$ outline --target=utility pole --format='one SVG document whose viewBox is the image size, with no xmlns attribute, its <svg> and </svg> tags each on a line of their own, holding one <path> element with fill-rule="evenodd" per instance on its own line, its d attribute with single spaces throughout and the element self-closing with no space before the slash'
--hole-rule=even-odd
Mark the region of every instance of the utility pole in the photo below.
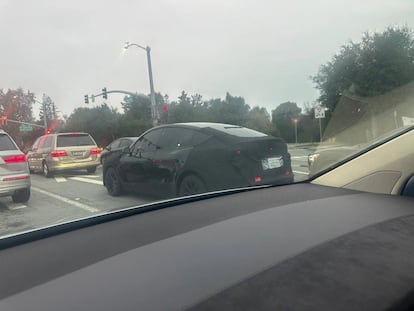
<svg viewBox="0 0 414 311">
<path fill-rule="evenodd" d="M 150 87 L 151 112 L 153 126 L 157 126 L 157 118 L 156 103 L 154 87 L 152 70 L 151 57 L 150 55 L 151 49 L 149 46 L 145 47 L 135 43 L 125 42 L 124 49 L 127 49 L 132 46 L 135 46 L 142 49 L 146 51 L 147 59 L 148 71 Z"/>
</svg>

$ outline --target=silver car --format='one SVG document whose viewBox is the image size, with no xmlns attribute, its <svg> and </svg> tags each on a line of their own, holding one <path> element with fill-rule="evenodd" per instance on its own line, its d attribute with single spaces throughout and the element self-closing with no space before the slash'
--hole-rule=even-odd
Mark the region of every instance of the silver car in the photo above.
<svg viewBox="0 0 414 311">
<path fill-rule="evenodd" d="M 94 140 L 88 133 L 74 132 L 68 133 L 49 134 L 39 137 L 35 142 L 27 155 L 29 166 L 31 172 L 38 171 L 42 171 L 45 177 L 51 177 L 56 172 L 85 169 L 89 173 L 94 173 L 97 167 L 100 163 L 99 156 L 101 151 Z"/>
<path fill-rule="evenodd" d="M 26 156 L 19 148 L 12 138 L 3 130 L 0 129 L 0 196 L 11 196 L 14 203 L 27 202 L 30 197 L 30 187 L 31 185 L 29 169 Z"/>
</svg>

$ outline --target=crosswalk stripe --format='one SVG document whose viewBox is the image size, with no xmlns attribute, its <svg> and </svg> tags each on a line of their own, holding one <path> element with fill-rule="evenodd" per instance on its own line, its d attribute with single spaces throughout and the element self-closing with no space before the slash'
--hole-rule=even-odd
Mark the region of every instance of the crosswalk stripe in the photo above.
<svg viewBox="0 0 414 311">
<path fill-rule="evenodd" d="M 103 182 L 98 180 L 90 179 L 82 177 L 71 177 L 68 179 L 72 180 L 84 182 L 89 183 L 101 185 L 103 185 Z"/>
</svg>

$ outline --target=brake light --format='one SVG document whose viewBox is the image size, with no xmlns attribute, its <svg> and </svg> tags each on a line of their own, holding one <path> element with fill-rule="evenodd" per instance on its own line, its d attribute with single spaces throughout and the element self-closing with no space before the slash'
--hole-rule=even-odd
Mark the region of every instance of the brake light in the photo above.
<svg viewBox="0 0 414 311">
<path fill-rule="evenodd" d="M 67 154 L 65 150 L 61 150 L 63 151 L 55 151 L 51 152 L 51 156 L 54 157 L 62 157 L 67 156 Z"/>
<path fill-rule="evenodd" d="M 23 175 L 19 176 L 7 177 L 3 178 L 3 181 L 12 181 L 16 180 L 29 179 L 29 176 L 27 175 Z"/>
<path fill-rule="evenodd" d="M 3 157 L 4 162 L 8 164 L 13 163 L 17 163 L 26 162 L 26 156 L 24 155 L 14 155 L 10 156 L 7 156 Z"/>
<path fill-rule="evenodd" d="M 262 178 L 258 176 L 254 178 L 254 182 L 256 182 L 257 183 L 262 181 Z"/>
<path fill-rule="evenodd" d="M 291 173 L 287 170 L 286 172 L 285 170 L 285 176 L 289 176 L 290 174 Z"/>
<path fill-rule="evenodd" d="M 98 147 L 98 149 L 91 149 L 90 152 L 91 155 L 97 155 L 101 153 L 101 151 Z"/>
</svg>

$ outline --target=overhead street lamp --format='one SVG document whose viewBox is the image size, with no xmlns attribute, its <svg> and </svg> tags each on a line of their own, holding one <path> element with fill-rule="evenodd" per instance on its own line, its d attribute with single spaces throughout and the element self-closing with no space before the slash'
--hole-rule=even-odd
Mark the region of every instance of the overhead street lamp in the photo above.
<svg viewBox="0 0 414 311">
<path fill-rule="evenodd" d="M 152 120 L 153 126 L 157 125 L 157 121 L 155 96 L 153 80 L 152 71 L 151 58 L 150 53 L 151 49 L 149 46 L 145 47 L 135 43 L 125 42 L 124 48 L 125 50 L 132 46 L 134 46 L 142 49 L 146 51 L 147 57 L 148 70 L 150 86 L 151 111 Z"/>
</svg>

